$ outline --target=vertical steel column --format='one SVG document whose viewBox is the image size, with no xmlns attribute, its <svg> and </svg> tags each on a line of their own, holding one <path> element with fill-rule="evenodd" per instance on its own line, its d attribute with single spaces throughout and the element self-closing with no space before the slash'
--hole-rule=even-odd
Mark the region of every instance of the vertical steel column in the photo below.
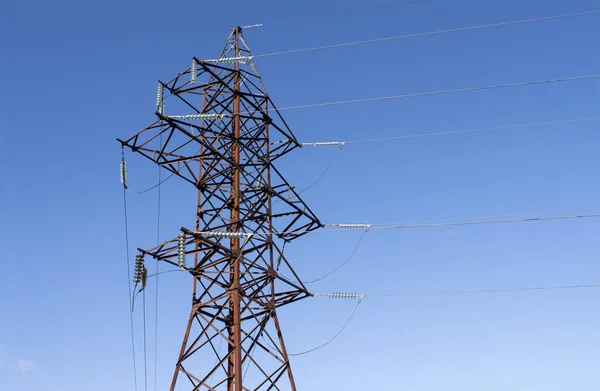
<svg viewBox="0 0 600 391">
<path fill-rule="evenodd" d="M 239 236 L 230 240 L 231 255 L 230 290 L 230 319 L 232 323 L 229 329 L 230 349 L 228 368 L 229 381 L 228 390 L 233 391 L 242 391 L 242 353 L 240 300 L 241 302 L 240 281 L 240 265 L 242 258 Z M 240 216 L 239 212 L 241 195 L 240 190 L 240 145 L 239 141 L 240 135 L 240 69 L 239 62 L 235 62 L 233 113 L 233 140 L 232 155 L 233 165 L 232 169 L 231 210 L 231 225 L 234 232 L 238 232 L 240 228 Z M 239 35 L 241 28 L 237 27 L 234 34 L 235 56 L 240 56 L 239 45 Z"/>
</svg>

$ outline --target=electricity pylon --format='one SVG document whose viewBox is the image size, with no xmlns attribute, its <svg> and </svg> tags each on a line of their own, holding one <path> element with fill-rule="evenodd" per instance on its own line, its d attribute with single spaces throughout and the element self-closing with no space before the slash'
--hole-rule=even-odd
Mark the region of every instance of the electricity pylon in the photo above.
<svg viewBox="0 0 600 391">
<path fill-rule="evenodd" d="M 140 154 L 196 187 L 198 192 L 195 229 L 182 228 L 178 236 L 152 249 L 140 249 L 138 267 L 143 269 L 143 257 L 148 256 L 188 271 L 193 277 L 191 311 L 170 389 L 239 391 L 296 389 L 276 309 L 311 295 L 283 255 L 284 244 L 323 226 L 273 165 L 274 161 L 300 145 L 268 96 L 240 28 L 236 27 L 232 31 L 219 57 L 213 60 L 193 59 L 192 66 L 165 83 L 159 82 L 157 101 L 156 121 L 121 144 Z M 186 264 L 186 258 L 193 258 L 193 265 Z"/>
</svg>

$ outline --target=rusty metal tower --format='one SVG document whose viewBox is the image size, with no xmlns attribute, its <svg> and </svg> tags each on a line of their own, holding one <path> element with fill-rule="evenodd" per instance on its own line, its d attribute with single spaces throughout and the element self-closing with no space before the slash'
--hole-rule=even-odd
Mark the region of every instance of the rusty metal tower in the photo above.
<svg viewBox="0 0 600 391">
<path fill-rule="evenodd" d="M 286 259 L 282 251 L 284 244 L 323 225 L 273 165 L 274 161 L 300 145 L 268 96 L 239 26 L 232 30 L 219 57 L 213 60 L 193 59 L 192 66 L 158 87 L 156 121 L 127 140 L 119 140 L 122 146 L 140 154 L 197 188 L 196 225 L 194 229 L 182 228 L 180 234 L 152 249 L 139 249 L 137 267 L 142 270 L 144 257 L 151 257 L 187 272 L 193 277 L 191 311 L 176 364 L 170 390 L 292 390 L 296 389 L 276 309 L 310 295 Z"/>
</svg>

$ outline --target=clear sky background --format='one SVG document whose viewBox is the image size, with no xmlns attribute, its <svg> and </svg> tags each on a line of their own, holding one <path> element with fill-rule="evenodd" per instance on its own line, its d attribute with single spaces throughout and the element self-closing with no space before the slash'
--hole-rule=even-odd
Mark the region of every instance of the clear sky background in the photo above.
<svg viewBox="0 0 600 391">
<path fill-rule="evenodd" d="M 0 239 L 0 391 L 134 391 L 128 309 L 122 190 L 119 180 L 120 147 L 114 138 L 129 136 L 153 121 L 157 79 L 166 80 L 189 66 L 192 57 L 215 58 L 233 25 L 263 23 L 266 27 L 244 33 L 254 54 L 365 39 L 600 9 L 600 0 L 434 0 L 381 9 L 384 1 L 232 1 L 227 3 L 191 1 L 50 1 L 4 0 L 0 14 Z M 368 390 L 427 391 L 596 391 L 600 389 L 600 289 L 365 299 L 347 329 L 325 349 L 291 359 L 299 390 L 307 391 Z M 379 223 L 564 210 L 600 207 L 598 122 L 589 122 L 346 146 L 322 181 L 306 192 L 303 198 L 324 222 Z M 255 60 L 270 94 L 278 107 L 600 73 L 600 15 L 403 40 Z M 369 232 L 353 258 L 341 271 L 309 288 L 316 292 L 385 293 L 599 283 L 600 218 L 563 221 Z M 565 83 L 285 112 L 285 117 L 300 141 L 347 140 L 599 116 L 600 80 Z M 355 301 L 312 298 L 281 310 L 282 329 L 290 352 L 307 350 L 332 338 L 353 310 Z M 189 311 L 189 277 L 171 273 L 160 280 L 157 390 L 167 390 Z M 286 248 L 288 258 L 305 280 L 318 277 L 348 257 L 361 232 L 310 234 Z M 172 179 L 162 187 L 161 240 L 176 236 L 181 225 L 192 226 L 195 197 L 189 186 Z M 156 241 L 156 192 L 129 197 L 131 247 L 151 247 Z M 281 160 L 280 169 L 300 189 L 315 180 L 336 150 L 305 148 Z M 130 187 L 140 190 L 156 183 L 157 168 L 128 154 Z M 148 390 L 154 390 L 154 285 L 147 290 Z M 138 309 L 135 320 L 139 389 L 143 389 L 142 318 Z"/>
</svg>

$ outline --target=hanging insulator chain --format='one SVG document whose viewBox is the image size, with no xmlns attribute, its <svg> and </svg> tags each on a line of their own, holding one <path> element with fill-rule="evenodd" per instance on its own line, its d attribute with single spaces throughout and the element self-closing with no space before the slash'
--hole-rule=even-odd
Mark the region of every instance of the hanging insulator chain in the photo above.
<svg viewBox="0 0 600 391">
<path fill-rule="evenodd" d="M 160 82 L 158 83 L 157 92 L 157 97 L 156 102 L 157 110 L 160 114 L 164 114 L 164 88 L 163 84 Z"/>
<path fill-rule="evenodd" d="M 120 164 L 120 180 L 122 184 L 126 187 L 127 187 L 126 185 L 127 179 L 126 164 L 125 160 L 122 160 Z"/>
<path fill-rule="evenodd" d="M 197 63 L 195 59 L 192 61 L 191 70 L 191 78 L 190 82 L 191 84 L 195 84 L 196 83 L 197 71 Z"/>
<path fill-rule="evenodd" d="M 145 289 L 147 281 L 147 276 L 148 276 L 147 272 L 147 268 L 144 266 L 142 266 L 141 277 L 139 293 Z"/>
<path fill-rule="evenodd" d="M 178 265 L 181 270 L 185 270 L 186 268 L 185 241 L 185 235 L 186 234 L 182 233 L 179 235 L 178 242 Z"/>
<path fill-rule="evenodd" d="M 144 268 L 145 270 L 144 262 L 144 258 L 143 254 L 137 254 L 136 257 L 133 282 L 137 284 L 141 284 L 142 283 L 143 273 Z"/>
</svg>

